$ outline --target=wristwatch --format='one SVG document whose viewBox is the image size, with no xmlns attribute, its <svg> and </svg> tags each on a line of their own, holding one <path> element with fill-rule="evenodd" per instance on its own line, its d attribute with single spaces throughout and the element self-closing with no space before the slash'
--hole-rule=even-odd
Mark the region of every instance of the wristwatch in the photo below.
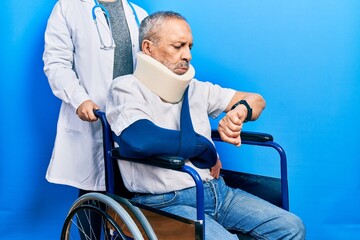
<svg viewBox="0 0 360 240">
<path fill-rule="evenodd" d="M 231 108 L 231 110 L 235 109 L 238 105 L 243 104 L 247 109 L 247 114 L 246 118 L 244 122 L 250 121 L 252 117 L 252 109 L 249 104 L 248 104 L 246 100 L 240 100 L 240 101 L 234 104 Z"/>
</svg>

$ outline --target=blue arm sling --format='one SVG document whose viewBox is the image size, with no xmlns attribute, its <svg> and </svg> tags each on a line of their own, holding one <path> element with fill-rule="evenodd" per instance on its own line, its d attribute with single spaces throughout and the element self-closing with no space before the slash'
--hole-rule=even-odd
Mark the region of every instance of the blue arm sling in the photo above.
<svg viewBox="0 0 360 240">
<path fill-rule="evenodd" d="M 184 98 L 181 112 L 180 127 L 181 131 L 162 128 L 145 119 L 139 120 L 135 122 L 128 127 L 118 136 L 114 135 L 114 139 L 119 145 L 119 151 L 121 156 L 133 158 L 141 158 L 155 156 L 179 156 L 190 160 L 197 168 L 210 168 L 215 165 L 217 158 L 217 154 L 214 146 L 208 139 L 194 131 L 190 115 L 188 99 L 188 87 L 184 94 Z"/>
</svg>

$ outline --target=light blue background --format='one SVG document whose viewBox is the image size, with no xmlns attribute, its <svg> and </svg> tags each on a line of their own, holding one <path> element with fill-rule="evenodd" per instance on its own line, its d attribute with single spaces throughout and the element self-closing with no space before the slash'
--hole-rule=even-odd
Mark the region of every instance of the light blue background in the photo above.
<svg viewBox="0 0 360 240">
<path fill-rule="evenodd" d="M 229 0 L 223 1 L 207 0 L 136 0 L 150 12 L 157 10 L 174 10 L 183 14 L 191 24 L 194 36 L 193 63 L 197 71 L 197 78 L 214 82 L 228 87 L 261 93 L 267 101 L 267 108 L 257 122 L 246 124 L 245 130 L 270 132 L 287 151 L 288 163 L 291 210 L 303 219 L 307 227 L 308 239 L 360 239 L 360 146 L 359 142 L 360 44 L 360 1 L 354 0 L 290 0 L 286 1 L 274 0 Z M 53 146 L 59 102 L 52 94 L 42 70 L 43 35 L 47 19 L 54 4 L 54 0 L 35 0 L 31 1 L 4 1 L 5 9 L 1 14 L 0 61 L 1 74 L 0 89 L 1 112 L 0 125 L 0 239 L 58 239 L 62 223 L 71 204 L 76 198 L 77 191 L 69 187 L 46 183 L 44 176 Z M 252 160 L 257 153 L 250 148 L 241 162 L 233 163 L 236 167 L 251 171 L 255 169 L 275 171 L 276 166 L 265 159 L 272 154 L 265 152 L 265 158 L 259 161 Z M 228 156 L 237 151 L 235 147 L 227 147 Z M 228 167 L 231 161 L 224 159 L 224 165 Z"/>
</svg>

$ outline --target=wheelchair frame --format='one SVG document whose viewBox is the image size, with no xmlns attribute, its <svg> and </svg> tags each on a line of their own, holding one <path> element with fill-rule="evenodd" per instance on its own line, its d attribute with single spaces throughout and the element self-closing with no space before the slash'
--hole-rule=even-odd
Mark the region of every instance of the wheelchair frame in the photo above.
<svg viewBox="0 0 360 240">
<path fill-rule="evenodd" d="M 195 182 L 196 187 L 197 209 L 197 219 L 193 221 L 195 228 L 195 239 L 205 239 L 205 224 L 204 201 L 204 195 L 202 181 L 198 173 L 192 168 L 184 164 L 185 160 L 180 157 L 171 157 L 144 159 L 123 158 L 119 153 L 118 148 L 114 147 L 114 143 L 110 126 L 107 121 L 105 113 L 96 109 L 95 114 L 100 120 L 102 125 L 103 141 L 103 146 L 105 165 L 106 194 L 95 193 L 87 194 L 76 200 L 70 210 L 63 227 L 61 239 L 69 239 L 70 225 L 79 223 L 79 216 L 74 220 L 74 215 L 83 210 L 92 211 L 96 212 L 103 221 L 102 225 L 112 225 L 112 229 L 117 235 L 110 233 L 108 229 L 104 229 L 104 237 L 108 234 L 110 239 L 144 239 L 140 234 L 146 235 L 148 239 L 157 239 L 157 238 L 150 224 L 139 208 L 150 210 L 149 207 L 136 203 L 131 203 L 127 200 L 117 195 L 117 190 L 115 184 L 117 180 L 114 174 L 114 169 L 117 169 L 117 164 L 114 165 L 114 161 L 119 159 L 185 172 L 191 176 Z M 281 202 L 279 206 L 286 210 L 289 210 L 288 183 L 287 174 L 287 158 L 284 149 L 278 144 L 273 141 L 273 137 L 269 134 L 253 132 L 245 132 L 241 132 L 242 144 L 253 145 L 273 148 L 279 153 L 280 161 L 280 176 Z M 116 213 L 115 218 L 119 216 L 126 225 L 128 230 L 133 238 L 128 238 L 109 213 L 104 210 L 104 206 L 101 209 L 100 205 L 106 205 L 105 208 L 110 208 Z M 212 131 L 212 137 L 214 141 L 221 141 L 220 134 L 216 131 Z M 177 218 L 175 215 L 170 214 L 154 209 L 155 212 Z M 142 233 L 137 228 L 137 226 L 143 228 Z M 136 225 L 133 219 L 137 221 Z M 131 212 L 128 215 L 127 211 Z"/>
</svg>

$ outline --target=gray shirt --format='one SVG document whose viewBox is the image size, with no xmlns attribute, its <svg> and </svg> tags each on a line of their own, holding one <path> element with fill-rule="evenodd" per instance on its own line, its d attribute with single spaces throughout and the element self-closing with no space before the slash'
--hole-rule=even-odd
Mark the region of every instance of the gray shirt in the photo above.
<svg viewBox="0 0 360 240">
<path fill-rule="evenodd" d="M 99 2 L 108 10 L 110 17 L 110 21 L 112 29 L 112 33 L 116 46 L 114 52 L 114 59 L 113 78 L 133 73 L 133 68 L 132 45 L 130 35 L 130 33 L 124 11 L 122 2 L 121 0 L 117 0 L 114 2 Z"/>
</svg>

